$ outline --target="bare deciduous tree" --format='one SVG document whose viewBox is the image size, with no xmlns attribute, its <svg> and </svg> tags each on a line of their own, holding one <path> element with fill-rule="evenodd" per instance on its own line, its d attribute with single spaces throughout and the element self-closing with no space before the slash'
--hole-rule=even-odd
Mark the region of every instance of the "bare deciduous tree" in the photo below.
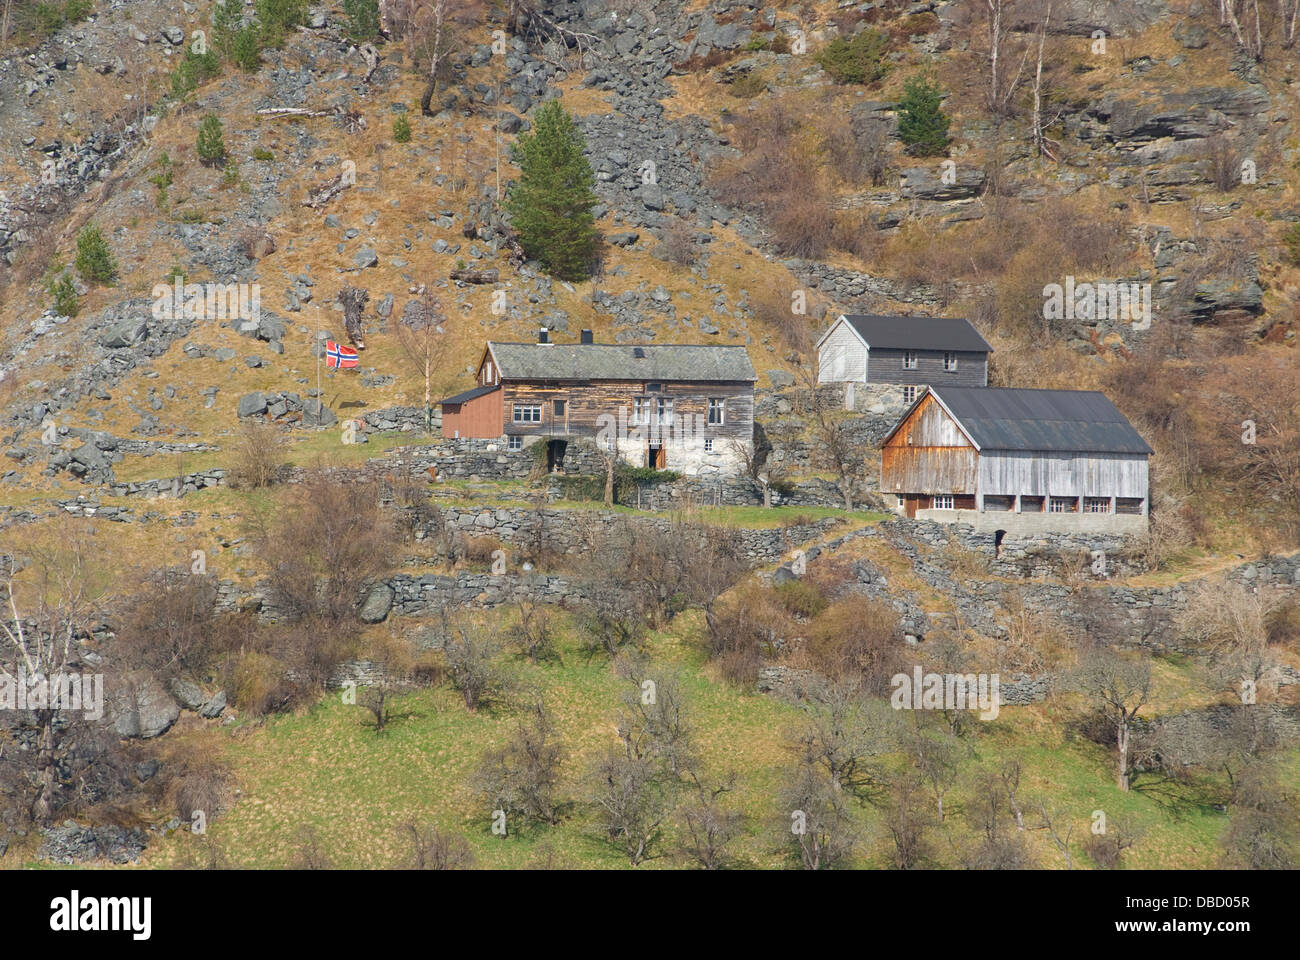
<svg viewBox="0 0 1300 960">
<path fill-rule="evenodd" d="M 736 777 L 733 772 L 719 782 L 707 784 L 692 773 L 691 778 L 695 793 L 694 799 L 678 809 L 677 815 L 680 837 L 678 853 L 682 859 L 696 864 L 706 870 L 716 870 L 725 867 L 730 859 L 728 851 L 731 843 L 741 832 L 744 822 L 743 813 L 722 806 L 722 798 L 735 787 Z"/>
<path fill-rule="evenodd" d="M 1103 710 L 1114 729 L 1118 754 L 1117 767 L 1117 783 L 1121 790 L 1128 791 L 1130 787 L 1130 743 L 1134 719 L 1149 700 L 1151 692 L 1150 656 L 1144 653 L 1129 658 L 1107 648 L 1098 648 L 1085 655 L 1072 678 L 1072 686 L 1091 700 Z"/>
<path fill-rule="evenodd" d="M 590 800 L 609 839 L 620 846 L 633 866 L 662 855 L 661 844 L 666 823 L 673 809 L 671 785 L 666 781 L 660 764 L 651 759 L 631 757 L 623 750 L 610 750 L 597 764 L 590 775 Z"/>
<path fill-rule="evenodd" d="M 19 722 L 30 722 L 36 731 L 35 748 L 27 757 L 5 756 L 4 760 L 22 764 L 31 791 L 29 809 L 34 821 L 46 824 L 63 804 L 67 786 L 59 765 L 82 766 L 66 752 L 90 723 L 85 712 L 62 695 L 61 686 L 70 685 L 74 671 L 83 697 L 91 694 L 81 683 L 81 640 L 87 638 L 109 600 L 109 587 L 93 528 L 84 521 L 65 521 L 39 541 L 10 539 L 0 551 L 0 587 L 7 610 L 0 622 L 0 680 L 13 690 L 22 685 L 29 705 Z M 103 696 L 103 677 L 99 677 L 99 695 Z"/>
<path fill-rule="evenodd" d="M 450 348 L 450 336 L 447 332 L 447 319 L 439 299 L 430 292 L 425 292 L 420 299 L 419 316 L 410 324 L 398 320 L 395 330 L 398 343 L 411 368 L 423 379 L 424 391 L 425 425 L 426 433 L 432 433 L 432 386 L 435 375 L 443 366 Z"/>
<path fill-rule="evenodd" d="M 485 758 L 476 777 L 477 788 L 484 799 L 512 819 L 517 818 L 527 823 L 557 824 L 570 804 L 560 796 L 560 768 L 566 751 L 557 734 L 553 717 L 540 693 L 531 700 L 506 747 L 490 752 Z"/>
</svg>

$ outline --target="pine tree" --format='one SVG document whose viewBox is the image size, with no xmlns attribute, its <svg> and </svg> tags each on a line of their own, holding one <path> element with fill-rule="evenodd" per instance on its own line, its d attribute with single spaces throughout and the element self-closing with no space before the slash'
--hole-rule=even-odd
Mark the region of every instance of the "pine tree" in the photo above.
<svg viewBox="0 0 1300 960">
<path fill-rule="evenodd" d="M 898 108 L 898 134 L 907 147 L 907 152 L 914 156 L 932 156 L 946 154 L 950 140 L 948 133 L 950 118 L 941 110 L 942 94 L 934 79 L 922 73 L 911 78 L 905 83 L 903 95 Z"/>
<path fill-rule="evenodd" d="M 214 115 L 210 114 L 204 118 L 200 124 L 196 148 L 200 161 L 205 165 L 211 166 L 221 164 L 226 157 L 226 153 L 220 120 Z"/>
<path fill-rule="evenodd" d="M 74 280 L 69 271 L 60 269 L 47 281 L 47 290 L 55 300 L 55 309 L 60 316 L 74 317 L 78 311 L 78 298 Z"/>
<path fill-rule="evenodd" d="M 378 0 L 343 0 L 343 8 L 348 21 L 344 31 L 349 39 L 357 43 L 375 40 L 379 35 L 379 19 Z"/>
<path fill-rule="evenodd" d="M 77 251 L 75 262 L 76 269 L 86 280 L 103 283 L 110 283 L 117 277 L 118 266 L 98 226 L 91 224 L 81 230 L 76 241 Z"/>
<path fill-rule="evenodd" d="M 506 205 L 512 217 L 512 224 L 527 255 L 540 261 L 549 273 L 564 280 L 581 280 L 589 274 L 594 256 L 596 237 L 592 208 L 597 204 L 592 170 L 584 155 L 585 139 L 559 101 L 553 100 L 537 110 L 533 119 L 534 131 L 517 140 L 513 156 L 521 171 L 521 178 L 512 186 Z"/>
</svg>

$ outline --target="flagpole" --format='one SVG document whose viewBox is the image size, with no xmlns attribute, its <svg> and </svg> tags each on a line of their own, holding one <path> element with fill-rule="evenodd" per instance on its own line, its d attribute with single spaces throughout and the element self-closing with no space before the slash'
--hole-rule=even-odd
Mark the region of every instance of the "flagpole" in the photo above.
<svg viewBox="0 0 1300 960">
<path fill-rule="evenodd" d="M 319 431 L 321 426 L 322 414 L 321 408 L 322 404 L 321 377 L 321 355 L 324 351 L 324 344 L 318 328 L 318 333 L 317 337 L 318 341 L 317 360 L 317 397 L 318 407 L 317 426 Z"/>
</svg>

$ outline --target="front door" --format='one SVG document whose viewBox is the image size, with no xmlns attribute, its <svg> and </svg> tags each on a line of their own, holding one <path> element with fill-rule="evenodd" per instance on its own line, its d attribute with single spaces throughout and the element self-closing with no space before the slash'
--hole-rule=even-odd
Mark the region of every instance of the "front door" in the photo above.
<svg viewBox="0 0 1300 960">
<path fill-rule="evenodd" d="M 649 446 L 647 456 L 647 466 L 656 470 L 661 470 L 665 469 L 666 463 L 666 452 L 664 446 Z"/>
</svg>

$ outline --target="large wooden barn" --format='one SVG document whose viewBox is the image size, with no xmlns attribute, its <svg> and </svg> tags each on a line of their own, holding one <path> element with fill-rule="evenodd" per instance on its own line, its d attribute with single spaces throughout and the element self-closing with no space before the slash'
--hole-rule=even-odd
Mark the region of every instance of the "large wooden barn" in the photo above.
<svg viewBox="0 0 1300 960">
<path fill-rule="evenodd" d="M 890 409 L 896 411 L 912 403 L 926 386 L 987 386 L 988 357 L 993 349 L 966 319 L 917 316 L 841 315 L 817 342 L 819 384 L 844 384 L 846 409 L 873 408 L 878 414 Z"/>
<path fill-rule="evenodd" d="M 673 470 L 689 475 L 741 473 L 753 451 L 754 370 L 744 347 L 717 345 L 623 345 L 594 343 L 590 330 L 582 331 L 580 343 L 554 343 L 543 328 L 536 343 L 487 342 L 476 372 L 477 387 L 441 401 L 443 437 L 500 438 L 506 449 L 515 450 L 546 441 L 548 465 L 561 466 L 568 441 L 589 437 L 607 449 L 613 444 L 621 457 L 634 465 Z"/>
<path fill-rule="evenodd" d="M 1021 534 L 1056 532 L 1140 533 L 1146 529 L 1149 509 L 1148 459 L 1153 451 L 1107 397 L 1094 391 L 944 387 L 930 386 L 914 403 L 881 442 L 881 492 L 899 513 L 914 518 L 973 524 L 976 529 Z"/>
</svg>

